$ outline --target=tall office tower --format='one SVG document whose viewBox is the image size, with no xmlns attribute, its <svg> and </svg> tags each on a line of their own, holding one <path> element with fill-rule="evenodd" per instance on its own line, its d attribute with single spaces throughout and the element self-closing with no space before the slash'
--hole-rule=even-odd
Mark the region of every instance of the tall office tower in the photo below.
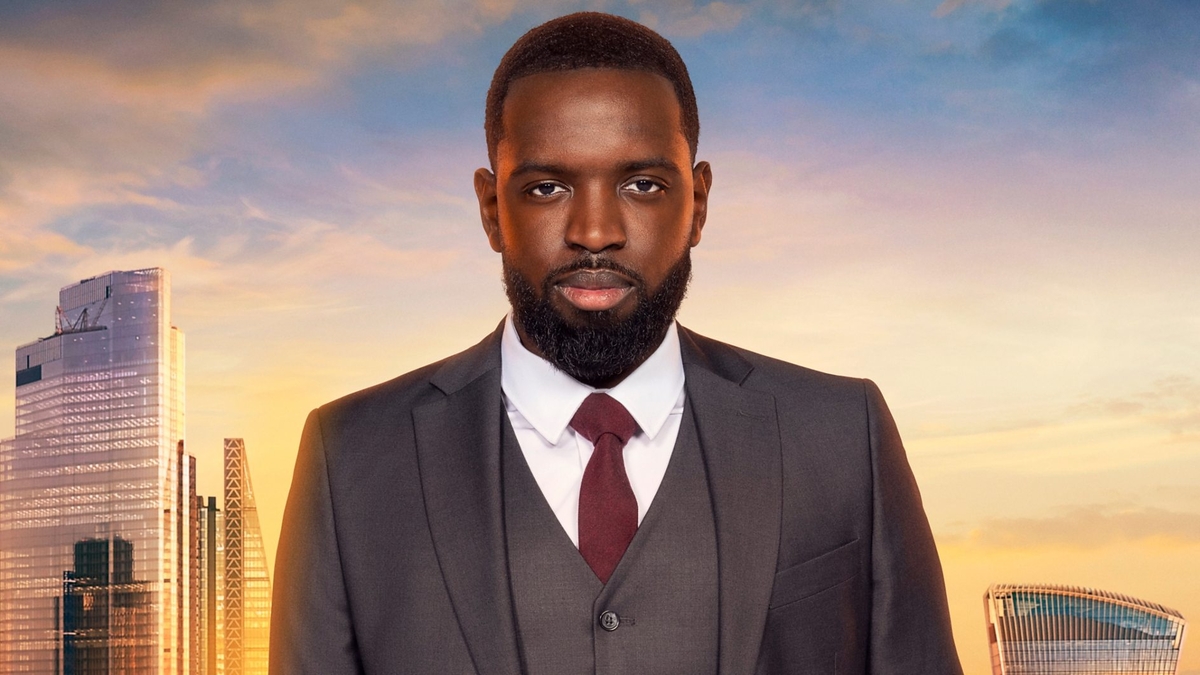
<svg viewBox="0 0 1200 675">
<path fill-rule="evenodd" d="M 227 675 L 266 675 L 268 662 L 270 611 L 270 581 L 243 438 L 226 438 L 224 442 L 224 508 L 225 530 L 224 537 L 225 571 L 225 671 Z"/>
<path fill-rule="evenodd" d="M 186 675 L 188 660 L 189 569 L 190 463 L 180 444 L 184 436 L 184 339 L 171 323 L 170 277 L 161 269 L 110 272 L 61 289 L 54 334 L 19 347 L 16 352 L 16 435 L 0 455 L 0 673 L 122 673 L 128 675 Z"/>
<path fill-rule="evenodd" d="M 188 510 L 189 547 L 188 552 L 189 581 L 188 586 L 190 593 L 187 616 L 188 622 L 187 633 L 190 638 L 189 652 L 190 662 L 187 672 L 193 675 L 202 673 L 202 654 L 201 647 L 202 633 L 200 625 L 201 615 L 201 576 L 200 572 L 201 560 L 201 517 L 200 498 L 197 494 L 197 465 L 195 456 L 189 456 L 189 472 L 188 503 L 192 506 Z"/>
<path fill-rule="evenodd" d="M 110 539 L 85 539 L 75 543 L 73 569 L 63 573 L 62 614 L 62 673 L 77 675 L 106 675 L 111 672 L 143 672 L 155 659 L 152 637 L 154 619 L 148 584 L 133 577 L 134 545 L 118 536 Z"/>
<path fill-rule="evenodd" d="M 983 596 L 994 675 L 1176 675 L 1186 622 L 1178 612 L 1157 604 L 1110 592 L 1072 586 L 993 584 Z"/>
<path fill-rule="evenodd" d="M 200 515 L 200 530 L 199 559 L 200 575 L 199 590 L 200 600 L 197 615 L 200 627 L 199 654 L 200 667 L 193 672 L 197 675 L 224 675 L 224 570 L 223 515 L 217 507 L 216 497 L 197 497 L 197 510 Z"/>
</svg>

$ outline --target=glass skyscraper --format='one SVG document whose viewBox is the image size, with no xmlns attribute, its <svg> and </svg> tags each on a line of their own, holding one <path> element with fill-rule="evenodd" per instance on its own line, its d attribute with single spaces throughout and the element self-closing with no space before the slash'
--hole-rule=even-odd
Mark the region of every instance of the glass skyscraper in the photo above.
<svg viewBox="0 0 1200 675">
<path fill-rule="evenodd" d="M 270 613 L 270 579 L 252 485 L 244 440 L 240 438 L 225 438 L 224 443 L 224 511 L 218 510 L 213 496 L 197 503 L 202 512 L 201 547 L 202 568 L 200 577 L 205 599 L 202 603 L 202 644 L 204 675 L 267 675 L 268 666 Z"/>
<path fill-rule="evenodd" d="M 224 442 L 225 606 L 225 672 L 229 675 L 266 675 L 268 663 L 270 612 L 270 581 L 243 438 L 226 438 Z"/>
<path fill-rule="evenodd" d="M 16 349 L 16 436 L 0 446 L 0 673 L 182 675 L 191 669 L 196 595 L 190 588 L 199 566 L 193 548 L 200 522 L 194 514 L 194 461 L 184 453 L 184 338 L 171 323 L 170 279 L 163 269 L 108 272 L 61 289 L 54 333 Z"/>
<path fill-rule="evenodd" d="M 198 642 L 198 666 L 194 671 L 194 675 L 221 675 L 225 674 L 224 661 L 224 647 L 225 582 L 224 568 L 225 564 L 223 535 L 224 529 L 223 515 L 218 508 L 216 497 L 197 497 L 197 509 L 200 515 L 199 549 L 200 569 L 198 588 L 200 597 L 198 617 L 199 621 Z"/>
<path fill-rule="evenodd" d="M 1158 604 L 1110 592 L 1072 586 L 999 584 L 990 586 L 984 598 L 993 675 L 1176 675 L 1186 622 L 1178 612 Z"/>
</svg>

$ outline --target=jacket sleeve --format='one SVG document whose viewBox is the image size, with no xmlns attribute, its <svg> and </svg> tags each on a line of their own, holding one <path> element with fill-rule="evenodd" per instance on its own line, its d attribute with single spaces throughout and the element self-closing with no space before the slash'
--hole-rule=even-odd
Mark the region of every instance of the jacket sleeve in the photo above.
<svg viewBox="0 0 1200 675">
<path fill-rule="evenodd" d="M 328 466 L 319 410 L 315 410 L 307 417 L 284 515 L 276 557 L 272 604 L 269 669 L 270 675 L 361 675 L 363 671 L 357 650 L 341 565 L 329 483 Z"/>
<path fill-rule="evenodd" d="M 868 380 L 865 385 L 873 470 L 872 564 L 872 592 L 869 661 L 871 675 L 961 675 L 962 671 L 952 634 L 942 572 L 936 548 L 916 483 L 908 463 L 896 425 L 876 385 Z"/>
</svg>

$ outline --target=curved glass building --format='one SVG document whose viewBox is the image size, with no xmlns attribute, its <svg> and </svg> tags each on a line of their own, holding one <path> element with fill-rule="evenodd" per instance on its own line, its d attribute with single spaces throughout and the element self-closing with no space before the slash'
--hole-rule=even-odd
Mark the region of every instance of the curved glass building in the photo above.
<svg viewBox="0 0 1200 675">
<path fill-rule="evenodd" d="M 1079 587 L 1049 585 L 998 584 L 990 586 L 984 598 L 993 675 L 1176 675 L 1186 622 L 1178 612 L 1160 605 L 1119 594 Z"/>
</svg>

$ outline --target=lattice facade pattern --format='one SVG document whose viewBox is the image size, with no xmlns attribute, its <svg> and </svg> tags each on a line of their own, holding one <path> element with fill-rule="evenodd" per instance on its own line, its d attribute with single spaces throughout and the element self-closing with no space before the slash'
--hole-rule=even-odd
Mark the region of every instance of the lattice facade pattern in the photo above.
<svg viewBox="0 0 1200 675">
<path fill-rule="evenodd" d="M 224 668 L 227 675 L 266 675 L 268 666 L 270 610 L 270 579 L 243 438 L 227 438 L 224 442 L 224 533 L 225 583 Z"/>
<path fill-rule="evenodd" d="M 184 431 L 184 335 L 170 323 L 170 279 L 163 269 L 108 273 L 61 289 L 56 334 L 19 347 L 16 352 L 16 435 L 0 448 L 0 673 L 123 673 L 127 675 L 184 675 L 190 662 L 187 618 L 191 609 L 191 464 L 181 447 Z"/>
<path fill-rule="evenodd" d="M 1187 623 L 1178 612 L 1160 605 L 1123 595 L 1081 587 L 1042 585 L 993 585 L 987 591 L 984 600 L 994 675 L 1175 675 Z"/>
</svg>

